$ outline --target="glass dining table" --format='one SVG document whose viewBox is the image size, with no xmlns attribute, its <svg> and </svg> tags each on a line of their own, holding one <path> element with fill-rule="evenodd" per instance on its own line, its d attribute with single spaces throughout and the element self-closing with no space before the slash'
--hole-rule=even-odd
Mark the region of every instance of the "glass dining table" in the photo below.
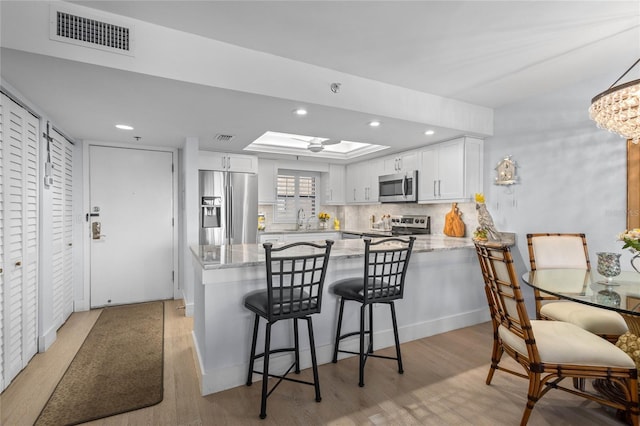
<svg viewBox="0 0 640 426">
<path fill-rule="evenodd" d="M 630 356 L 640 369 L 640 306 L 640 273 L 625 273 L 610 281 L 594 272 L 583 269 L 539 269 L 522 274 L 522 279 L 524 283 L 543 292 L 556 296 L 560 298 L 615 311 L 621 314 L 630 330 L 619 338 L 616 344 Z M 596 390 L 609 398 L 624 401 L 624 396 L 618 388 L 607 380 L 594 380 L 593 385 Z M 633 343 L 634 338 L 637 342 Z"/>
<path fill-rule="evenodd" d="M 526 272 L 521 276 L 524 283 L 543 292 L 556 296 L 560 298 L 619 312 L 625 320 L 631 333 L 640 336 L 640 274 L 632 273 L 621 275 L 612 281 L 608 281 L 595 272 L 582 269 L 539 269 L 534 271 Z"/>
</svg>

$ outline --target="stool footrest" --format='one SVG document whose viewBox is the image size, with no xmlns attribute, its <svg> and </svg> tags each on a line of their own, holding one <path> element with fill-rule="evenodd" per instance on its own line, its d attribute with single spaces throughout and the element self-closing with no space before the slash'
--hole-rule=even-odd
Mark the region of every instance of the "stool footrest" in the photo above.
<svg viewBox="0 0 640 426">
<path fill-rule="evenodd" d="M 382 358 L 385 359 L 395 360 L 399 359 L 397 357 L 393 357 L 382 355 L 377 354 L 369 352 L 364 354 L 365 358 L 368 357 Z M 360 355 L 360 352 L 351 351 L 345 350 L 339 350 L 336 352 L 341 353 L 346 353 L 356 355 Z"/>
<path fill-rule="evenodd" d="M 295 347 L 291 348 L 284 348 L 272 350 L 270 350 L 270 354 L 286 352 L 291 352 L 295 351 Z M 264 357 L 264 352 L 262 353 L 256 354 L 253 358 L 255 359 L 254 360 L 259 358 Z"/>
</svg>

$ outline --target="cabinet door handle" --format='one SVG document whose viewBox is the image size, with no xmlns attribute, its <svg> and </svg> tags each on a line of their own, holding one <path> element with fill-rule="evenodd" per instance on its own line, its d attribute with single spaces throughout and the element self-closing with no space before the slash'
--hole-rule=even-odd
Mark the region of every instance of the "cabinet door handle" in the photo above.
<svg viewBox="0 0 640 426">
<path fill-rule="evenodd" d="M 15 264 L 16 267 L 18 267 L 22 265 L 21 261 L 17 261 Z"/>
<path fill-rule="evenodd" d="M 3 272 L 3 268 L 0 268 L 0 274 L 4 273 Z"/>
<path fill-rule="evenodd" d="M 231 168 L 230 161 L 230 157 L 227 157 L 227 169 L 230 169 Z"/>
<path fill-rule="evenodd" d="M 438 196 L 441 196 L 441 180 L 438 180 Z"/>
<path fill-rule="evenodd" d="M 355 202 L 356 198 L 356 190 L 354 187 L 353 192 L 353 199 Z"/>
<path fill-rule="evenodd" d="M 433 196 L 435 197 L 437 195 L 436 188 L 437 181 L 435 179 L 433 182 Z"/>
</svg>

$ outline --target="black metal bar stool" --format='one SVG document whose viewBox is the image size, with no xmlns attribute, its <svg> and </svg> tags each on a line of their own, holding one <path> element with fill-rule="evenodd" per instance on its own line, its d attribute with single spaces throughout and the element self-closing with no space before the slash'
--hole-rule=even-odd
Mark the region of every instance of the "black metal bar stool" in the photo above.
<svg viewBox="0 0 640 426">
<path fill-rule="evenodd" d="M 402 361 L 394 301 L 403 298 L 404 285 L 407 268 L 415 237 L 410 237 L 406 239 L 392 237 L 373 242 L 369 238 L 365 238 L 364 274 L 360 277 L 356 277 L 339 280 L 331 285 L 331 291 L 340 297 L 340 304 L 338 322 L 334 346 L 333 363 L 336 363 L 339 352 L 359 355 L 359 386 L 364 387 L 364 366 L 369 356 L 373 357 L 397 360 L 399 374 L 403 373 Z M 390 306 L 396 350 L 396 357 L 391 357 L 374 354 L 373 345 L 373 307 L 374 303 L 384 303 Z M 358 331 L 341 334 L 344 306 L 346 301 L 354 301 L 360 303 L 360 327 Z M 359 352 L 338 349 L 342 339 L 359 334 Z M 365 308 L 369 306 L 369 329 L 365 328 Z M 365 335 L 369 336 L 368 348 L 365 352 Z"/>
<path fill-rule="evenodd" d="M 270 242 L 263 244 L 265 255 L 267 289 L 250 293 L 244 297 L 244 306 L 255 313 L 254 325 L 247 381 L 247 386 L 251 386 L 253 373 L 262 374 L 262 392 L 260 418 L 265 419 L 267 398 L 283 380 L 311 385 L 315 387 L 316 402 L 321 401 L 311 315 L 320 312 L 324 282 L 331 249 L 334 241 L 326 240 L 324 244 L 301 242 L 289 244 L 275 249 Z M 307 321 L 314 381 L 309 382 L 286 377 L 295 368 L 295 373 L 300 373 L 298 325 L 299 318 Z M 294 338 L 294 347 L 270 349 L 271 326 L 279 321 L 293 318 Z M 272 353 L 294 352 L 294 362 L 283 375 L 269 374 L 269 358 Z M 260 317 L 267 319 L 264 353 L 256 354 L 256 344 Z M 259 358 L 263 358 L 263 371 L 254 370 L 254 361 Z M 279 379 L 269 391 L 268 389 L 268 377 L 274 377 Z"/>
</svg>

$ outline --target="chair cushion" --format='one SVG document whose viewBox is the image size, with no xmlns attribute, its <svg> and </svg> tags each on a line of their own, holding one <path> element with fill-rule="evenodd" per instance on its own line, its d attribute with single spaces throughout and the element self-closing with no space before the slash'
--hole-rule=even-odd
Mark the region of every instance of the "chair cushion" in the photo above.
<svg viewBox="0 0 640 426">
<path fill-rule="evenodd" d="M 565 364 L 589 366 L 616 367 L 633 369 L 637 368 L 634 361 L 625 352 L 606 340 L 573 324 L 559 321 L 532 320 L 531 324 L 535 338 L 536 344 L 542 363 Z M 501 324 L 498 330 L 502 343 L 528 358 L 527 348 L 524 340 L 514 334 Z"/>
<path fill-rule="evenodd" d="M 302 297 L 296 297 L 292 303 L 287 303 L 280 305 L 277 303 L 291 301 L 291 296 L 287 293 L 283 294 L 284 297 L 281 300 L 279 292 L 273 291 L 273 302 L 275 308 L 273 314 L 278 315 L 288 314 L 299 311 L 304 311 L 305 316 L 309 310 L 317 309 L 317 300 L 313 298 L 310 304 L 306 292 L 302 292 Z M 268 291 L 266 290 L 260 290 L 247 294 L 244 299 L 244 306 L 259 315 L 264 317 L 268 317 Z M 303 299 L 301 301 L 296 299 Z M 282 313 L 280 310 L 282 306 Z"/>
<path fill-rule="evenodd" d="M 348 278 L 337 281 L 330 286 L 330 290 L 336 295 L 349 300 L 364 301 L 364 279 L 361 277 L 354 277 L 352 278 Z M 376 289 L 376 297 L 388 297 L 398 295 L 399 297 L 399 288 L 394 286 L 381 289 Z M 372 297 L 373 291 L 369 290 L 369 297 Z"/>
<path fill-rule="evenodd" d="M 587 269 L 587 264 L 583 240 L 580 236 L 557 235 L 534 236 L 531 241 L 533 247 L 536 267 L 537 269 L 544 268 L 566 268 Z"/>
<path fill-rule="evenodd" d="M 544 304 L 539 312 L 544 316 L 559 321 L 569 322 L 578 326 L 583 329 L 595 334 L 606 335 L 621 335 L 628 331 L 628 327 L 622 316 L 616 312 L 576 302 L 568 301 L 559 301 Z"/>
</svg>

